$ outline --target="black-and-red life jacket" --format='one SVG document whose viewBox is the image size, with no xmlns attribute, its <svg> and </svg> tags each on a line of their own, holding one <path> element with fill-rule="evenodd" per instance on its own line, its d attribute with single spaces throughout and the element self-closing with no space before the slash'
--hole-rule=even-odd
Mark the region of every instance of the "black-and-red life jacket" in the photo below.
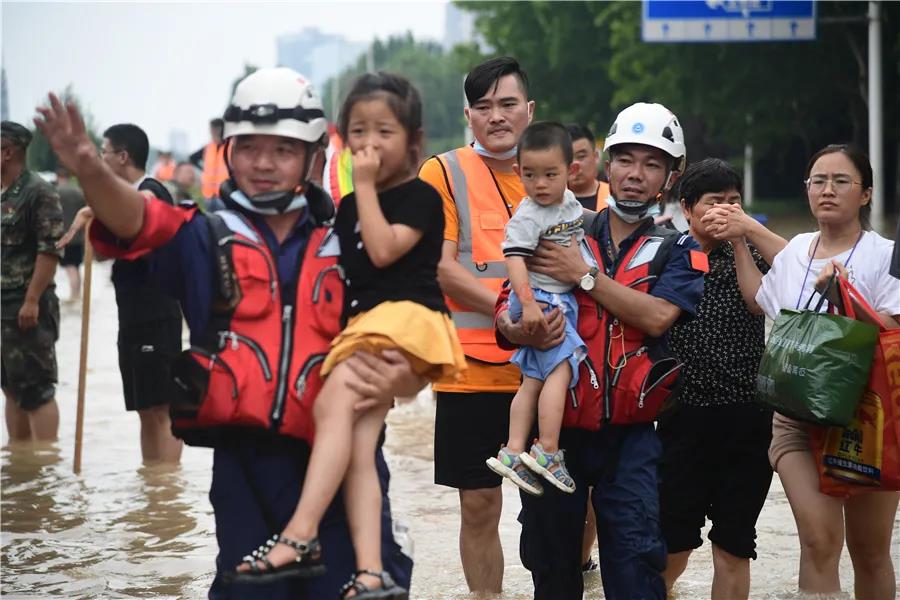
<svg viewBox="0 0 900 600">
<path fill-rule="evenodd" d="M 342 270 L 337 263 L 338 244 L 330 226 L 315 226 L 305 250 L 292 303 L 283 302 L 276 264 L 260 232 L 239 212 L 223 211 L 207 215 L 216 274 L 213 312 L 203 343 L 191 347 L 176 362 L 172 372 L 183 394 L 171 407 L 174 434 L 190 445 L 213 446 L 225 435 L 235 430 L 288 436 L 312 442 L 314 431 L 312 405 L 323 384 L 319 372 L 333 338 L 339 331 L 344 286 Z M 320 225 L 325 220 L 312 209 L 315 224 Z"/>
<path fill-rule="evenodd" d="M 593 300 L 588 293 L 576 290 L 579 309 L 577 329 L 588 348 L 587 358 L 581 363 L 577 387 L 570 391 L 564 414 L 563 426 L 597 431 L 604 423 L 619 425 L 650 422 L 654 420 L 663 404 L 671 395 L 679 380 L 681 364 L 668 349 L 663 339 L 650 337 L 636 328 L 622 322 Z M 585 239 L 598 265 L 605 265 L 605 274 L 621 284 L 644 293 L 650 293 L 665 266 L 673 245 L 686 243 L 690 238 L 674 230 L 648 223 L 639 229 L 635 241 L 613 260 L 604 261 L 595 234 L 604 215 L 585 220 Z"/>
</svg>

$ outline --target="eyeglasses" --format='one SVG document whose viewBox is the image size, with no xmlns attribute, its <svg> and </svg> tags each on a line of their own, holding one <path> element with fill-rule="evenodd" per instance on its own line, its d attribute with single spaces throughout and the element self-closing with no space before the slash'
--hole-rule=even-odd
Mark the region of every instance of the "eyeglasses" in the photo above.
<svg viewBox="0 0 900 600">
<path fill-rule="evenodd" d="M 838 194 L 845 193 L 850 190 L 853 184 L 862 185 L 862 182 L 854 181 L 849 177 L 845 176 L 838 176 L 833 178 L 822 176 L 814 176 L 804 181 L 807 188 L 810 192 L 817 193 L 823 192 L 829 182 L 831 182 L 833 191 Z"/>
</svg>

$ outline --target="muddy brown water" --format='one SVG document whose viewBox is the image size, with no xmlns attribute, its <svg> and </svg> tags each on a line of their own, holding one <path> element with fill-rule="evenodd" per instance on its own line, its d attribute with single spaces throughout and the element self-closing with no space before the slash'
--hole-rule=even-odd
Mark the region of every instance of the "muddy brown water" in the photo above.
<svg viewBox="0 0 900 600">
<path fill-rule="evenodd" d="M 203 598 L 213 575 L 215 551 L 214 523 L 207 495 L 210 481 L 211 451 L 186 447 L 180 468 L 142 467 L 140 457 L 137 416 L 124 412 L 116 354 L 116 309 L 107 266 L 99 263 L 95 269 L 82 474 L 72 474 L 75 404 L 80 328 L 80 305 L 63 305 L 61 336 L 57 349 L 60 367 L 58 397 L 61 413 L 59 444 L 42 448 L 10 446 L 4 429 L 0 454 L 0 490 L 2 494 L 0 578 L 4 598 Z M 458 499 L 456 491 L 433 485 L 433 403 L 429 392 L 422 392 L 415 401 L 391 411 L 386 449 L 392 474 L 391 498 L 396 517 L 408 526 L 415 560 L 411 599 L 470 599 L 458 559 Z M 758 559 L 752 563 L 752 598 L 781 599 L 800 598 L 796 591 L 799 545 L 789 505 L 776 475 L 758 524 Z M 491 597 L 507 600 L 531 598 L 530 576 L 518 561 L 518 492 L 508 483 L 503 486 L 504 502 L 501 531 L 506 567 L 503 594 Z M 676 587 L 677 598 L 708 598 L 713 569 L 709 545 L 705 538 Z M 599 573 L 586 574 L 585 598 L 603 598 Z M 895 519 L 892 549 L 896 571 L 900 574 L 900 519 Z M 844 590 L 852 590 L 852 570 L 846 550 L 840 563 Z M 779 228 L 786 234 L 811 229 L 806 219 L 796 219 Z M 58 276 L 60 294 L 65 295 L 66 281 Z"/>
</svg>

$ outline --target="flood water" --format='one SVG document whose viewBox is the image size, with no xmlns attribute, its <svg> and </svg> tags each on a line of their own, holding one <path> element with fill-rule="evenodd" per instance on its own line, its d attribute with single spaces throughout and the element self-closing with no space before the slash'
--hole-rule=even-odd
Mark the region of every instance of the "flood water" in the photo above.
<svg viewBox="0 0 900 600">
<path fill-rule="evenodd" d="M 58 398 L 61 413 L 60 442 L 50 448 L 10 447 L 4 427 L 0 460 L 2 500 L 2 593 L 5 598 L 202 598 L 213 577 L 215 551 L 214 523 L 207 495 L 210 481 L 211 453 L 208 449 L 186 448 L 179 468 L 141 467 L 138 418 L 124 411 L 115 346 L 117 327 L 115 303 L 107 265 L 95 264 L 82 474 L 72 475 L 75 406 L 80 330 L 80 305 L 62 305 L 61 337 L 57 349 L 60 371 Z M 408 526 L 414 547 L 415 563 L 411 599 L 470 599 L 459 563 L 457 537 L 459 523 L 457 491 L 433 485 L 433 404 L 429 392 L 422 392 L 415 401 L 390 412 L 386 451 L 392 474 L 391 495 L 395 516 Z M 791 511 L 776 475 L 758 526 L 758 560 L 752 563 L 751 598 L 796 599 L 799 546 Z M 506 566 L 503 600 L 531 598 L 531 579 L 518 560 L 518 492 L 508 483 L 504 485 L 504 508 L 501 530 Z M 704 541 L 676 588 L 677 598 L 708 598 L 713 567 L 708 542 Z M 587 574 L 585 598 L 603 598 L 598 572 Z M 852 590 L 852 569 L 846 551 L 840 564 L 844 590 Z M 900 573 L 900 521 L 895 521 L 892 548 L 896 572 Z M 785 235 L 813 228 L 803 219 L 778 228 Z M 65 296 L 68 287 L 62 275 L 57 277 L 59 294 Z"/>
</svg>

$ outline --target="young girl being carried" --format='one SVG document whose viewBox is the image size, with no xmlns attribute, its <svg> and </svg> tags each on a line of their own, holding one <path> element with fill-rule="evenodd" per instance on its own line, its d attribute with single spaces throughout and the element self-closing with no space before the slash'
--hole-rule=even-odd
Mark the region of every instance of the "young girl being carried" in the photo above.
<svg viewBox="0 0 900 600">
<path fill-rule="evenodd" d="M 361 349 L 375 353 L 388 349 L 399 349 L 406 355 L 416 372 L 431 380 L 456 374 L 465 368 L 465 359 L 436 278 L 443 238 L 444 222 L 441 198 L 432 187 L 415 177 L 422 141 L 422 109 L 418 91 L 406 80 L 393 74 L 365 74 L 356 81 L 341 109 L 339 131 L 352 152 L 354 192 L 341 199 L 335 223 L 341 253 L 339 262 L 346 276 L 343 317 L 346 327 L 334 340 L 321 372 L 328 376 L 314 406 L 316 436 L 298 507 L 283 532 L 246 558 L 233 579 L 261 582 L 288 576 L 311 576 L 323 572 L 318 534 L 319 522 L 342 484 L 358 571 L 341 591 L 342 598 L 407 598 L 407 594 L 383 569 L 381 557 L 381 492 L 375 464 L 376 448 L 389 406 L 382 403 L 361 411 L 356 406 L 365 400 L 346 385 L 355 374 L 342 362 Z"/>
</svg>

